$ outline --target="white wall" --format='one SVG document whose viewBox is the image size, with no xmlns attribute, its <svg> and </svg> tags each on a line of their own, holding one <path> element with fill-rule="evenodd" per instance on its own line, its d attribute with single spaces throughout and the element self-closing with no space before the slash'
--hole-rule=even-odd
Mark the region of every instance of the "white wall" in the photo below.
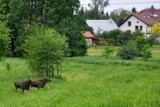
<svg viewBox="0 0 160 107">
<path fill-rule="evenodd" d="M 134 16 L 132 16 L 127 20 L 118 28 L 121 28 L 119 29 L 123 31 L 130 30 L 132 32 L 136 31 L 135 30 L 135 26 L 138 26 L 140 30 L 140 26 L 142 26 L 143 27 L 142 32 L 144 32 L 147 37 L 150 35 L 146 33 L 148 32 L 149 34 L 151 27 L 152 26 L 148 26 L 143 22 L 138 19 Z M 131 26 L 128 26 L 128 21 L 132 22 L 131 23 Z"/>
</svg>

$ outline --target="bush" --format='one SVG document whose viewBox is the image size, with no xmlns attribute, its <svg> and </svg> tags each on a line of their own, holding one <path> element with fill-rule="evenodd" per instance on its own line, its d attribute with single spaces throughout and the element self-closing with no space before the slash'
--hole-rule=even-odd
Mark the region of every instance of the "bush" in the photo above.
<svg viewBox="0 0 160 107">
<path fill-rule="evenodd" d="M 139 36 L 134 40 L 136 41 L 134 41 L 138 50 L 138 56 L 141 57 L 145 55 L 142 55 L 146 53 L 144 52 L 147 52 L 149 48 L 150 45 L 149 44 L 147 41 L 148 40 L 143 37 L 143 36 Z"/>
<path fill-rule="evenodd" d="M 128 60 L 133 59 L 135 58 L 133 57 L 136 57 L 138 53 L 138 51 L 135 45 L 136 44 L 130 43 L 125 46 L 123 46 L 118 50 L 117 55 L 118 56 L 122 59 Z"/>
<path fill-rule="evenodd" d="M 114 50 L 111 46 L 107 46 L 106 48 L 105 46 L 105 51 L 103 55 L 107 58 L 112 54 L 113 54 Z"/>
<path fill-rule="evenodd" d="M 134 38 L 137 38 L 139 36 L 144 36 L 144 34 L 145 33 L 141 32 L 141 30 L 136 30 L 136 31 L 132 33 Z"/>
<path fill-rule="evenodd" d="M 160 31 L 155 33 L 154 33 L 150 35 L 151 36 L 147 38 L 147 41 L 150 45 L 152 48 L 153 44 L 155 44 L 156 43 L 160 36 Z M 159 42 L 159 41 L 158 40 L 158 42 Z"/>
<path fill-rule="evenodd" d="M 119 37 L 118 36 L 121 32 L 121 30 L 117 29 L 113 30 L 109 31 L 111 32 L 103 32 L 101 35 L 102 38 L 105 39 L 111 39 L 115 40 Z"/>
<path fill-rule="evenodd" d="M 125 32 L 121 32 L 118 36 L 116 42 L 117 40 L 117 45 L 120 46 L 127 44 L 127 42 L 131 40 L 133 37 L 130 30 L 126 30 Z"/>
<path fill-rule="evenodd" d="M 145 49 L 142 53 L 142 56 L 144 60 L 148 60 L 147 59 L 152 57 L 152 53 L 150 51 L 146 50 Z"/>
</svg>

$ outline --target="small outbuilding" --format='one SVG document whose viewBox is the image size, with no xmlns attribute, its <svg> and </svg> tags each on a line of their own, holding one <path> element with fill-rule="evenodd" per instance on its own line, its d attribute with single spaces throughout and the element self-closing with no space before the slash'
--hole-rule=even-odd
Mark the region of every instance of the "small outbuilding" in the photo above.
<svg viewBox="0 0 160 107">
<path fill-rule="evenodd" d="M 83 35 L 86 39 L 87 45 L 98 45 L 99 44 L 99 40 L 95 38 L 93 34 L 89 31 L 83 31 Z"/>
</svg>

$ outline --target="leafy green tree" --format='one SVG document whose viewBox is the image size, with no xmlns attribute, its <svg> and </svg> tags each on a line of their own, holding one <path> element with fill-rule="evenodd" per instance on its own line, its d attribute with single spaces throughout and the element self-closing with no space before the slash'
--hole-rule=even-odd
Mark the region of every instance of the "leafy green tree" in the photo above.
<svg viewBox="0 0 160 107">
<path fill-rule="evenodd" d="M 119 25 L 127 18 L 130 13 L 130 12 L 122 8 L 117 9 L 113 10 L 110 14 L 110 18 L 112 18 L 114 20 L 117 25 Z"/>
<path fill-rule="evenodd" d="M 7 56 L 9 54 L 10 50 L 10 37 L 9 36 L 10 30 L 7 26 L 6 20 L 5 17 L 5 12 L 4 7 L 5 9 L 5 5 L 1 0 L 0 3 L 0 60 L 1 60 Z"/>
<path fill-rule="evenodd" d="M 58 77 L 60 74 L 60 67 L 63 60 L 63 57 L 66 56 L 67 48 L 68 46 L 66 42 L 66 37 L 61 35 L 53 29 L 49 28 L 48 29 L 44 28 L 37 28 L 34 35 L 28 37 L 28 38 L 26 41 L 25 46 L 26 56 L 28 60 L 29 66 L 31 67 L 32 71 L 36 71 L 39 75 L 43 75 L 44 74 L 47 76 L 54 76 L 54 73 L 53 73 L 56 69 Z"/>
<path fill-rule="evenodd" d="M 154 5 L 153 5 L 149 8 L 154 11 L 155 9 Z"/>
<path fill-rule="evenodd" d="M 87 47 L 85 39 L 82 35 L 82 30 L 79 29 L 82 27 L 78 27 L 81 25 L 77 25 L 77 20 L 73 20 L 70 18 L 68 18 L 64 20 L 60 23 L 59 30 L 60 34 L 65 35 L 68 39 L 69 47 L 71 54 L 69 55 L 74 56 L 78 56 L 85 55 L 87 50 Z"/>
<path fill-rule="evenodd" d="M 4 22 L 0 21 L 0 60 L 8 55 L 9 55 L 10 49 L 10 37 L 9 36 L 10 30 L 9 30 Z"/>
<path fill-rule="evenodd" d="M 152 56 L 151 52 L 149 50 L 149 44 L 147 40 L 147 39 L 144 38 L 144 36 L 139 36 L 134 40 L 136 41 L 134 41 L 138 50 L 138 56 L 141 57 L 142 57 L 146 60 L 149 58 L 153 57 Z"/>
<path fill-rule="evenodd" d="M 107 14 L 104 13 L 104 9 L 108 4 L 109 0 L 92 0 L 90 1 L 93 3 L 89 4 L 90 10 L 86 10 L 85 13 L 86 18 L 91 19 L 104 19 L 108 18 Z"/>
<path fill-rule="evenodd" d="M 79 0 L 45 0 L 45 11 L 46 23 L 48 26 L 59 27 L 59 25 L 62 21 L 68 17 L 73 18 L 74 16 L 74 12 L 75 14 L 78 10 L 80 6 L 80 4 Z"/>
<path fill-rule="evenodd" d="M 75 24 L 80 26 L 78 27 L 77 28 L 78 32 L 82 32 L 82 31 L 86 29 L 90 29 L 89 27 L 85 25 L 85 20 L 83 16 L 79 10 L 80 3 L 79 0 L 66 0 L 68 1 L 60 0 L 1 0 L 4 4 L 5 2 L 5 9 L 4 7 L 5 12 L 5 16 L 7 19 L 9 28 L 11 29 L 10 37 L 11 39 L 11 46 L 12 56 L 17 56 L 15 57 L 23 56 L 24 52 L 22 44 L 23 44 L 27 36 L 32 34 L 35 25 L 42 26 L 51 27 L 56 29 L 59 31 L 63 31 L 61 30 L 60 29 L 60 25 L 61 26 L 63 22 L 69 18 L 71 19 L 70 21 L 74 20 L 74 23 L 77 23 Z M 68 39 L 72 39 L 68 41 L 72 41 L 73 38 L 72 37 Z M 69 27 L 68 29 L 70 29 L 70 26 L 71 25 L 65 27 L 65 28 Z M 77 34 L 79 35 L 81 33 Z M 75 46 L 73 45 L 72 45 L 73 47 Z M 81 39 L 80 40 L 82 43 Z"/>
<path fill-rule="evenodd" d="M 135 7 L 133 7 L 131 11 L 133 13 L 137 13 L 137 11 Z"/>
</svg>

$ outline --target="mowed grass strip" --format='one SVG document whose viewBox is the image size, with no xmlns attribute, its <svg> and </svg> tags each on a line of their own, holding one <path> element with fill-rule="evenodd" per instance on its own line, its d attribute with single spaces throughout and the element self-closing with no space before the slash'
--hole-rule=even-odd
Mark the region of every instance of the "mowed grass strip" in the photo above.
<svg viewBox="0 0 160 107">
<path fill-rule="evenodd" d="M 160 54 L 160 50 L 158 46 L 151 48 L 154 57 L 145 62 L 141 59 L 137 59 L 130 61 L 122 60 L 116 57 L 111 57 L 107 59 L 101 56 L 91 56 L 79 57 L 67 58 L 62 67 L 62 73 L 63 79 L 58 79 L 54 78 L 51 83 L 47 83 L 46 87 L 39 90 L 37 88 L 33 88 L 29 91 L 22 92 L 20 89 L 16 92 L 15 88 L 13 83 L 18 80 L 24 80 L 28 79 L 28 76 L 31 76 L 31 79 L 37 79 L 36 74 L 31 73 L 24 59 L 13 58 L 9 58 L 2 62 L 0 62 L 0 107 L 159 107 L 160 105 L 160 77 L 160 73 L 159 60 L 160 56 L 158 53 L 158 48 Z M 11 65 L 10 66 L 10 70 L 7 70 L 7 64 Z M 102 46 L 99 50 L 103 51 Z"/>
</svg>

